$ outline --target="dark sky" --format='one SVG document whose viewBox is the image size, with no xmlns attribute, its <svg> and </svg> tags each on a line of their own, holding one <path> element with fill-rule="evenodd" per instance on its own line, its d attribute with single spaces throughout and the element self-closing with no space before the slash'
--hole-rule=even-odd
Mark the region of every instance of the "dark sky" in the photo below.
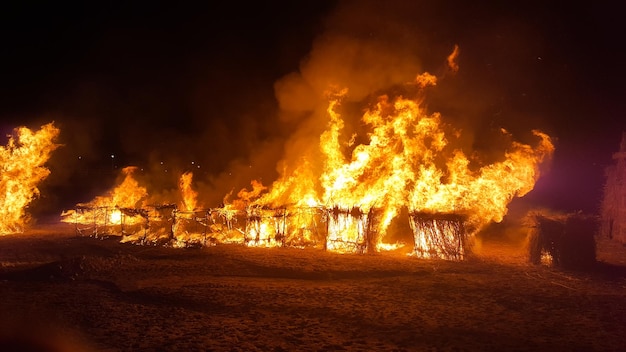
<svg viewBox="0 0 626 352">
<path fill-rule="evenodd" d="M 254 4 L 243 2 L 198 5 L 180 4 L 89 2 L 82 5 L 60 3 L 43 5 L 21 2 L 4 7 L 0 14 L 0 36 L 3 62 L 0 68 L 0 127 L 5 135 L 20 124 L 34 128 L 53 120 L 61 130 L 61 147 L 49 162 L 53 173 L 42 186 L 41 212 L 52 212 L 92 198 L 112 185 L 121 167 L 135 164 L 151 175 L 152 182 L 172 185 L 172 177 L 155 175 L 193 170 L 197 181 L 216 192 L 227 192 L 234 179 L 246 183 L 253 178 L 272 179 L 286 140 L 299 128 L 297 119 L 285 118 L 277 99 L 275 84 L 291 73 L 303 71 L 314 77 L 328 38 L 354 38 L 361 43 L 383 43 L 401 58 L 389 61 L 434 72 L 456 43 L 461 49 L 459 73 L 432 100 L 432 107 L 452 117 L 472 122 L 474 131 L 499 126 L 521 135 L 537 127 L 553 137 L 557 146 L 552 166 L 527 198 L 541 206 L 564 210 L 597 211 L 604 179 L 603 172 L 617 149 L 624 129 L 626 58 L 623 46 L 624 23 L 617 5 L 597 3 L 557 5 L 540 2 L 481 2 L 443 1 L 430 4 L 411 1 L 322 1 L 273 1 Z"/>
</svg>

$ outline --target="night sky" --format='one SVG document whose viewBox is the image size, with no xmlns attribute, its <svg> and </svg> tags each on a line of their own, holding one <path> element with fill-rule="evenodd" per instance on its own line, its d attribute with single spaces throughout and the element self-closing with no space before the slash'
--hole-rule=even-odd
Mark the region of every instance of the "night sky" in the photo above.
<svg viewBox="0 0 626 352">
<path fill-rule="evenodd" d="M 594 3 L 562 6 L 540 2 L 484 2 L 438 1 L 432 4 L 409 1 L 275 1 L 257 5 L 244 2 L 162 5 L 147 3 L 25 4 L 4 5 L 0 15 L 2 62 L 0 66 L 0 129 L 4 136 L 21 124 L 34 129 L 53 120 L 61 130 L 60 144 L 49 163 L 52 174 L 41 186 L 42 198 L 33 204 L 33 210 L 42 214 L 57 214 L 79 202 L 86 202 L 111 187 L 123 166 L 137 165 L 151 182 L 165 191 L 175 188 L 178 174 L 192 170 L 200 188 L 208 191 L 208 200 L 220 199 L 232 187 L 244 187 L 254 178 L 270 184 L 277 175 L 276 164 L 291 145 L 289 141 L 306 123 L 306 104 L 295 107 L 294 81 L 316 82 L 325 74 L 338 74 L 358 92 L 358 86 L 384 89 L 384 84 L 426 71 L 436 74 L 455 45 L 460 47 L 458 75 L 444 82 L 430 102 L 430 108 L 474 131 L 479 146 L 482 130 L 501 126 L 523 140 L 531 129 L 540 129 L 554 138 L 556 149 L 552 165 L 526 199 L 539 206 L 561 210 L 597 212 L 605 172 L 626 128 L 624 24 L 618 5 Z"/>
</svg>

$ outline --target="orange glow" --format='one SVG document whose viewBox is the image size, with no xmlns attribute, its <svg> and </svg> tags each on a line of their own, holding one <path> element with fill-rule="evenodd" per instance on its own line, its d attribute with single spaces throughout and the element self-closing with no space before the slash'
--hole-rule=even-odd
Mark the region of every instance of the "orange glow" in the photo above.
<svg viewBox="0 0 626 352">
<path fill-rule="evenodd" d="M 183 198 L 182 211 L 173 210 L 170 238 L 180 247 L 192 242 L 244 243 L 249 246 L 264 246 L 320 247 L 331 251 L 360 253 L 374 251 L 395 250 L 407 244 L 389 238 L 391 224 L 403 214 L 408 214 L 406 227 L 413 237 L 413 254 L 426 258 L 463 259 L 467 245 L 478 231 L 490 222 L 500 222 L 506 214 L 508 205 L 515 197 L 521 197 L 531 191 L 540 176 L 541 166 L 549 160 L 554 150 L 550 137 L 541 131 L 533 131 L 532 143 L 526 144 L 513 140 L 513 136 L 502 129 L 499 136 L 509 141 L 504 147 L 492 148 L 488 158 L 464 144 L 463 131 L 450 125 L 440 113 L 427 111 L 426 90 L 436 88 L 438 77 L 424 71 L 406 85 L 393 87 L 389 93 L 371 97 L 361 103 L 364 108 L 356 114 L 349 90 L 333 88 L 324 94 L 328 103 L 322 116 L 327 119 L 315 134 L 317 151 L 305 153 L 294 161 L 283 160 L 280 165 L 283 171 L 277 180 L 268 187 L 255 180 L 251 180 L 251 189 L 241 189 L 234 199 L 232 191 L 223 198 L 223 207 L 199 211 L 196 202 L 197 193 L 191 189 L 191 173 L 182 175 L 179 186 Z M 141 207 L 147 195 L 126 170 L 127 178 L 109 196 L 97 199 L 87 204 L 94 207 Z M 446 60 L 452 71 L 457 69 L 458 46 Z M 65 217 L 68 222 L 75 221 L 77 214 L 68 212 Z M 118 224 L 118 218 L 111 213 L 106 221 Z M 82 223 L 93 221 L 92 215 L 77 222 Z M 344 107 L 346 100 L 353 106 Z"/>
<path fill-rule="evenodd" d="M 123 181 L 106 195 L 97 197 L 88 203 L 79 204 L 78 207 L 81 211 L 69 210 L 62 213 L 62 222 L 82 224 L 91 224 L 95 222 L 113 226 L 122 224 L 122 216 L 125 224 L 133 224 L 143 222 L 142 216 L 129 212 L 124 213 L 124 209 L 136 209 L 146 205 L 145 202 L 148 196 L 148 193 L 145 187 L 140 186 L 138 182 L 134 179 L 133 174 L 138 169 L 135 167 L 127 167 L 121 170 L 124 175 Z"/>
<path fill-rule="evenodd" d="M 459 69 L 459 65 L 458 65 L 457 61 L 459 54 L 459 49 L 458 45 L 455 45 L 453 52 L 447 57 L 447 62 L 448 66 L 452 72 L 456 73 Z"/>
<path fill-rule="evenodd" d="M 197 208 L 197 198 L 198 194 L 191 187 L 193 177 L 193 173 L 189 172 L 185 172 L 181 177 L 179 183 L 179 189 L 183 198 L 181 206 L 181 210 L 192 211 Z"/>
<path fill-rule="evenodd" d="M 13 135 L 9 136 L 7 146 L 0 146 L 0 164 L 2 168 L 0 175 L 0 234 L 15 233 L 23 231 L 29 220 L 26 208 L 39 194 L 38 184 L 51 173 L 44 165 L 48 160 L 51 154 L 59 145 L 54 143 L 60 131 L 52 123 L 42 126 L 40 130 L 34 132 L 24 126 L 15 129 Z"/>
<path fill-rule="evenodd" d="M 539 131 L 533 131 L 536 141 L 534 147 L 512 140 L 496 162 L 488 163 L 475 157 L 468 158 L 461 147 L 456 147 L 461 132 L 444 123 L 440 113 L 428 113 L 423 103 L 425 89 L 436 85 L 437 77 L 426 73 L 416 76 L 415 82 L 406 86 L 416 86 L 421 92 L 415 97 L 380 95 L 361 116 L 361 123 L 368 128 L 366 136 L 357 136 L 345 134 L 346 122 L 341 114 L 341 104 L 348 91 L 344 89 L 329 93 L 329 101 L 327 109 L 328 123 L 319 140 L 319 151 L 322 156 L 322 170 L 315 173 L 305 158 L 292 174 L 285 174 L 269 188 L 268 192 L 252 203 L 247 196 L 246 203 L 275 208 L 291 204 L 323 207 L 328 210 L 326 248 L 335 251 L 359 252 L 365 247 L 373 250 L 398 249 L 398 244 L 384 243 L 383 239 L 391 222 L 403 208 L 414 214 L 455 214 L 462 216 L 462 220 L 435 219 L 427 222 L 415 220 L 410 223 L 415 235 L 416 248 L 427 257 L 445 257 L 444 252 L 432 246 L 457 246 L 449 236 L 455 237 L 455 231 L 466 233 L 470 237 L 489 222 L 502 220 L 512 199 L 523 196 L 531 190 L 540 175 L 540 166 L 551 157 L 554 147 L 549 136 Z M 458 52 L 456 47 L 447 62 L 452 65 Z M 507 131 L 501 130 L 502 136 L 513 139 Z"/>
</svg>

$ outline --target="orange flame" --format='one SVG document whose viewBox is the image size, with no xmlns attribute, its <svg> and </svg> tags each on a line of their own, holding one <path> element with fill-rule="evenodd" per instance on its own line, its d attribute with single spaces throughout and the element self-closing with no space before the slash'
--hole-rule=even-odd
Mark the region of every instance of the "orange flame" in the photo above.
<svg viewBox="0 0 626 352">
<path fill-rule="evenodd" d="M 457 62 L 457 59 L 459 55 L 459 49 L 458 45 L 455 45 L 453 52 L 447 57 L 447 62 L 448 66 L 453 73 L 454 73 L 458 72 L 459 68 L 459 66 Z"/>
<path fill-rule="evenodd" d="M 47 161 L 52 153 L 59 145 L 54 143 L 60 131 L 55 127 L 53 122 L 42 126 L 39 131 L 34 132 L 25 127 L 15 128 L 14 134 L 10 136 L 6 147 L 0 146 L 0 164 L 2 168 L 0 175 L 0 234 L 22 232 L 29 219 L 25 209 L 32 200 L 39 196 L 37 185 L 49 175 L 50 171 L 43 166 Z"/>
<path fill-rule="evenodd" d="M 139 184 L 134 178 L 133 174 L 138 167 L 130 166 L 122 169 L 122 173 L 125 175 L 123 181 L 106 195 L 97 197 L 88 203 L 78 204 L 83 211 L 68 210 L 62 213 L 62 222 L 82 224 L 90 224 L 104 216 L 105 218 L 100 222 L 110 225 L 118 225 L 122 223 L 123 208 L 141 208 L 144 204 L 148 196 L 147 189 Z M 134 221 L 132 217 L 127 217 L 124 222 L 128 223 L 139 222 L 143 221 L 139 215 Z"/>
<path fill-rule="evenodd" d="M 500 130 L 511 141 L 494 161 L 483 160 L 473 151 L 470 158 L 460 145 L 462 132 L 444 123 L 440 113 L 429 113 L 423 103 L 425 90 L 436 85 L 439 78 L 425 71 L 403 87 L 395 87 L 395 95 L 381 95 L 373 101 L 360 117 L 358 130 L 343 115 L 342 102 L 348 95 L 348 89 L 336 89 L 327 93 L 326 126 L 319 136 L 318 151 L 305 153 L 292 166 L 284 162 L 282 175 L 269 188 L 256 180 L 251 181 L 252 190 L 242 189 L 232 201 L 232 191 L 224 197 L 224 206 L 198 214 L 194 212 L 197 194 L 191 190 L 191 173 L 183 175 L 179 185 L 184 198 L 183 205 L 193 213 L 179 218 L 186 223 L 176 222 L 176 210 L 173 215 L 174 223 L 170 237 L 189 242 L 190 236 L 200 234 L 204 243 L 209 232 L 221 242 L 242 241 L 251 246 L 322 246 L 327 249 L 342 252 L 355 252 L 398 249 L 403 243 L 385 243 L 387 231 L 399 214 L 408 213 L 416 254 L 425 257 L 463 259 L 466 240 L 491 221 L 500 222 L 506 214 L 508 205 L 516 197 L 521 197 L 531 191 L 540 176 L 540 168 L 552 155 L 554 148 L 549 135 L 534 130 L 535 146 L 514 141 L 507 131 Z M 90 205 L 135 206 L 146 197 L 146 191 L 133 180 L 129 172 L 124 182 L 108 197 L 94 200 Z M 455 71 L 458 46 L 447 60 L 451 69 Z"/>
<path fill-rule="evenodd" d="M 538 140 L 535 147 L 517 142 L 511 142 L 499 161 L 477 168 L 460 148 L 454 148 L 451 142 L 458 137 L 458 132 L 448 133 L 439 113 L 428 114 L 422 104 L 422 98 L 411 99 L 400 96 L 392 98 L 386 95 L 380 96 L 375 104 L 362 115 L 361 122 L 370 129 L 361 144 L 357 144 L 353 135 L 349 140 L 344 136 L 346 123 L 340 113 L 341 101 L 348 93 L 345 89 L 330 95 L 327 111 L 328 125 L 319 140 L 319 149 L 323 159 L 323 169 L 318 173 L 313 172 L 307 160 L 296 166 L 292 175 L 284 175 L 273 184 L 269 192 L 257 200 L 256 204 L 278 206 L 276 200 L 282 200 L 284 204 L 304 204 L 340 210 L 328 220 L 328 248 L 346 249 L 336 243 L 342 242 L 360 245 L 359 241 L 372 240 L 362 238 L 366 226 L 372 234 L 378 234 L 374 244 L 376 248 L 388 248 L 381 241 L 391 221 L 405 208 L 414 213 L 436 213 L 463 214 L 467 220 L 469 235 L 475 234 L 481 227 L 492 221 L 500 222 L 506 213 L 509 202 L 515 197 L 520 197 L 531 191 L 540 175 L 540 165 L 552 156 L 554 147 L 548 135 L 539 131 L 532 131 Z M 411 84 L 421 90 L 436 84 L 436 76 L 424 72 Z M 375 208 L 381 215 L 374 224 L 366 215 Z M 354 216 L 351 210 L 357 208 L 360 215 Z M 448 62 L 453 62 L 454 52 Z M 510 136 L 503 129 L 502 134 Z"/>
<path fill-rule="evenodd" d="M 182 174 L 179 182 L 179 187 L 182 197 L 183 197 L 181 209 L 188 211 L 194 211 L 197 207 L 197 199 L 198 193 L 194 190 L 191 187 L 193 176 L 193 172 L 187 172 Z"/>
</svg>

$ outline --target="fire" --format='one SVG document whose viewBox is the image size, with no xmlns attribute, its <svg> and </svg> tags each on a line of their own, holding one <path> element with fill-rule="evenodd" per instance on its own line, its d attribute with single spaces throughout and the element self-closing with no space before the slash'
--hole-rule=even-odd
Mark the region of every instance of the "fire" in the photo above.
<svg viewBox="0 0 626 352">
<path fill-rule="evenodd" d="M 342 100 L 348 94 L 347 90 L 339 90 L 330 95 L 327 111 L 328 125 L 319 138 L 319 148 L 323 161 L 322 171 L 314 172 L 307 160 L 295 167 L 293 175 L 284 175 L 254 204 L 276 206 L 276 200 L 298 204 L 306 203 L 310 206 L 323 206 L 328 212 L 328 227 L 326 248 L 338 251 L 360 251 L 364 248 L 379 249 L 398 247 L 383 242 L 383 238 L 392 220 L 405 208 L 412 214 L 455 214 L 463 217 L 450 219 L 436 217 L 431 221 L 411 220 L 417 248 L 428 257 L 444 257 L 438 246 L 464 246 L 463 239 L 454 244 L 454 237 L 466 232 L 470 237 L 486 224 L 492 221 L 500 222 L 507 212 L 507 206 L 514 197 L 520 197 L 531 191 L 540 175 L 540 165 L 552 155 L 554 148 L 549 136 L 539 131 L 533 132 L 538 141 L 535 147 L 513 141 L 503 153 L 501 160 L 476 168 L 461 148 L 455 148 L 453 142 L 459 133 L 443 123 L 440 113 L 427 113 L 423 105 L 424 89 L 437 83 L 436 77 L 425 72 L 408 85 L 420 89 L 417 98 L 382 95 L 362 114 L 361 123 L 369 128 L 365 137 L 345 134 L 346 122 L 340 113 Z M 450 63 L 454 62 L 454 52 L 448 59 Z M 505 130 L 500 130 L 504 136 L 511 137 Z"/>
<path fill-rule="evenodd" d="M 134 224 L 142 222 L 142 215 L 132 210 L 145 206 L 148 195 L 147 189 L 139 184 L 137 180 L 133 177 L 133 173 L 137 171 L 137 168 L 132 166 L 122 169 L 122 173 L 124 177 L 123 181 L 104 196 L 99 196 L 87 203 L 78 204 L 76 209 L 63 212 L 61 222 L 80 224 L 87 224 L 100 223 L 109 226 L 121 225 L 123 222 L 129 224 Z"/>
<path fill-rule="evenodd" d="M 61 214 L 63 222 L 75 224 L 78 233 L 96 236 L 121 235 L 121 242 L 165 244 L 175 247 L 184 247 L 201 243 L 206 245 L 208 231 L 214 234 L 221 233 L 218 240 L 222 243 L 227 243 L 234 238 L 232 225 L 235 220 L 236 211 L 230 211 L 226 209 L 198 209 L 197 192 L 192 187 L 193 174 L 189 172 L 181 174 L 178 185 L 182 200 L 179 206 L 175 204 L 153 204 L 147 189 L 138 182 L 133 175 L 139 168 L 132 166 L 122 169 L 123 181 L 105 195 L 97 197 L 90 202 L 78 204 L 75 209 L 67 210 Z"/>
<path fill-rule="evenodd" d="M 508 204 L 516 197 L 521 197 L 531 191 L 540 175 L 540 168 L 552 155 L 554 147 L 549 136 L 540 131 L 533 131 L 534 139 L 533 145 L 518 142 L 504 129 L 500 130 L 501 137 L 510 141 L 497 157 L 483 158 L 462 142 L 463 131 L 448 124 L 440 113 L 428 111 L 424 103 L 427 90 L 437 85 L 439 77 L 424 71 L 411 82 L 364 102 L 365 108 L 356 116 L 343 106 L 350 93 L 347 89 L 332 88 L 327 92 L 326 123 L 317 140 L 317 151 L 305 153 L 295 162 L 281 162 L 281 176 L 268 187 L 253 179 L 250 189 L 241 189 L 233 199 L 231 190 L 223 199 L 223 207 L 197 210 L 197 193 L 191 188 L 192 173 L 181 175 L 179 187 L 183 199 L 180 212 L 175 205 L 157 208 L 161 215 L 153 218 L 141 212 L 148 230 L 156 220 L 171 226 L 157 231 L 157 236 L 164 236 L 180 247 L 190 243 L 242 242 L 249 246 L 312 246 L 338 252 L 366 252 L 398 249 L 406 244 L 390 238 L 391 226 L 403 214 L 408 214 L 407 230 L 412 236 L 413 254 L 426 258 L 462 259 L 473 236 L 487 223 L 501 221 L 506 214 Z M 111 223 L 123 222 L 129 211 L 126 207 L 145 208 L 146 190 L 138 186 L 128 170 L 125 181 L 108 196 L 88 203 L 92 208 L 103 207 L 120 209 L 105 219 Z M 451 71 L 457 71 L 458 46 L 446 60 Z M 76 222 L 89 223 L 95 216 L 91 215 Z M 66 220 L 76 219 L 77 213 L 67 213 Z"/>
<path fill-rule="evenodd" d="M 6 147 L 0 145 L 0 164 L 2 168 L 0 175 L 0 234 L 22 232 L 29 220 L 26 211 L 27 206 L 39 195 L 38 184 L 51 173 L 44 165 L 48 160 L 51 154 L 59 145 L 54 142 L 60 132 L 51 122 L 34 132 L 24 126 L 15 129 L 13 135 L 10 135 Z"/>
<path fill-rule="evenodd" d="M 448 66 L 453 73 L 455 73 L 459 70 L 459 66 L 456 60 L 458 60 L 457 59 L 459 55 L 459 49 L 458 45 L 455 45 L 453 52 L 447 57 L 447 62 Z"/>
<path fill-rule="evenodd" d="M 189 172 L 185 172 L 181 177 L 179 183 L 179 188 L 183 198 L 181 206 L 183 210 L 192 211 L 197 208 L 197 199 L 198 193 L 194 190 L 191 187 L 193 177 L 193 173 Z"/>
</svg>

